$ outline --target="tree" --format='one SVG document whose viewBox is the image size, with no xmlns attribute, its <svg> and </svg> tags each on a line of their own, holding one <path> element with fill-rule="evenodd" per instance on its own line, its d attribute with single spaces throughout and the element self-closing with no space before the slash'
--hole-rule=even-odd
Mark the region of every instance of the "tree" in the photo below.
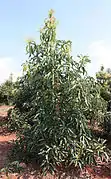
<svg viewBox="0 0 111 179">
<path fill-rule="evenodd" d="M 96 73 L 96 77 L 97 81 L 101 86 L 101 96 L 108 102 L 110 102 L 111 98 L 111 75 L 110 71 L 111 71 L 109 67 L 105 72 L 103 65 L 100 69 L 100 71 Z"/>
<path fill-rule="evenodd" d="M 100 70 L 96 75 L 96 77 L 99 84 L 100 82 L 101 88 L 101 97 L 105 100 L 107 101 L 107 112 L 105 116 L 104 117 L 104 124 L 103 122 L 104 126 L 103 124 L 105 131 L 106 131 L 108 136 L 111 136 L 111 70 L 109 67 L 105 72 L 103 65 Z"/>
<path fill-rule="evenodd" d="M 12 103 L 13 95 L 14 85 L 13 78 L 13 74 L 10 74 L 9 79 L 5 81 L 5 82 L 1 84 L 0 89 L 0 103 L 2 104 L 6 104 L 7 105 Z"/>
<path fill-rule="evenodd" d="M 59 40 L 56 37 L 56 20 L 53 15 L 53 11 L 51 9 L 48 19 L 45 20 L 45 25 L 40 32 L 40 44 L 37 45 L 35 41 L 29 41 L 26 49 L 29 56 L 29 59 L 23 66 L 24 75 L 19 80 L 18 85 L 18 89 L 15 96 L 15 102 L 16 108 L 12 112 L 15 120 L 19 119 L 19 127 L 20 135 L 18 140 L 16 141 L 15 152 L 19 154 L 20 153 L 19 159 L 29 162 L 30 161 L 38 161 L 44 171 L 54 171 L 56 167 L 62 164 L 67 166 L 72 165 L 82 167 L 87 164 L 95 163 L 95 155 L 103 153 L 105 146 L 100 142 L 93 138 L 87 124 L 89 119 L 97 119 L 102 118 L 105 107 L 105 102 L 100 96 L 100 90 L 99 86 L 92 77 L 87 76 L 87 73 L 85 69 L 86 64 L 90 61 L 87 56 L 78 56 L 78 61 L 75 61 L 71 55 L 71 41 Z"/>
</svg>

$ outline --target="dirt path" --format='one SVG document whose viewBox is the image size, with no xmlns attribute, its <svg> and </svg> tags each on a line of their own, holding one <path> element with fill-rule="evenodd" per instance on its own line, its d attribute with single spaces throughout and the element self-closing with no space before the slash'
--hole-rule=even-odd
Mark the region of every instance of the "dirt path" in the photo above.
<svg viewBox="0 0 111 179">
<path fill-rule="evenodd" d="M 10 150 L 13 145 L 13 140 L 17 139 L 15 133 L 9 133 L 6 127 L 4 127 L 0 126 L 0 169 L 4 167 L 6 163 L 7 159 L 7 154 L 8 154 Z M 61 175 L 61 177 L 57 176 L 53 176 L 49 174 L 46 174 L 48 175 L 43 177 L 36 175 L 38 174 L 33 174 L 29 172 L 28 171 L 27 167 L 26 170 L 21 176 L 17 174 L 11 174 L 10 173 L 9 178 L 5 177 L 7 176 L 3 174 L 0 175 L 0 179 L 58 179 L 58 178 L 63 179 L 79 179 L 79 177 L 75 176 L 75 173 L 74 168 L 69 171 L 69 170 L 65 172 L 62 171 L 62 174 L 60 171 L 59 175 Z M 88 174 L 92 176 L 88 178 L 91 179 L 111 179 L 111 169 L 109 169 L 110 167 L 105 165 L 105 163 L 94 168 L 94 170 L 90 169 L 92 168 L 87 167 L 85 171 L 83 171 L 81 175 L 83 176 L 84 173 L 88 175 Z M 10 108 L 7 106 L 0 106 L 0 124 L 2 124 L 4 120 L 7 120 L 7 110 Z M 88 177 L 84 176 L 84 177 L 80 179 L 85 179 Z"/>
</svg>

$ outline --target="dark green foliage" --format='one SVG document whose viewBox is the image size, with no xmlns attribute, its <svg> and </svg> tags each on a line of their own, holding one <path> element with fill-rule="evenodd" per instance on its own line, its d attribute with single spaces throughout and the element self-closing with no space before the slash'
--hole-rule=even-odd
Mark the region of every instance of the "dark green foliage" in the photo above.
<svg viewBox="0 0 111 179">
<path fill-rule="evenodd" d="M 103 98 L 104 99 L 108 102 L 111 100 L 111 73 L 110 69 L 107 69 L 107 71 L 105 71 L 103 65 L 98 73 L 96 73 L 97 82 L 101 85 L 101 95 Z"/>
<path fill-rule="evenodd" d="M 7 80 L 2 84 L 0 86 L 0 104 L 4 104 L 8 105 L 12 103 L 13 101 L 14 94 L 13 93 L 14 87 L 14 83 L 12 78 L 12 74 L 11 74 L 8 80 Z"/>
<path fill-rule="evenodd" d="M 29 60 L 23 65 L 24 75 L 18 82 L 18 90 L 16 91 L 15 102 L 16 107 L 11 115 L 12 121 L 15 121 L 20 133 L 14 149 L 14 155 L 19 155 L 19 159 L 23 160 L 27 162 L 36 161 L 41 165 L 43 171 L 54 171 L 56 167 L 62 164 L 65 166 L 72 165 L 82 167 L 87 164 L 92 164 L 95 160 L 95 156 L 105 154 L 104 149 L 104 144 L 94 139 L 93 138 L 87 124 L 88 120 L 101 120 L 106 109 L 106 105 L 104 101 L 100 96 L 100 88 L 93 78 L 89 77 L 85 69 L 85 65 L 89 62 L 88 56 L 78 56 L 76 62 L 70 54 L 71 48 L 71 42 L 63 40 L 56 40 L 56 21 L 51 11 L 50 10 L 49 17 L 45 22 L 45 25 L 40 33 L 40 43 L 38 46 L 35 41 L 29 41 L 27 47 L 27 52 L 29 56 Z"/>
<path fill-rule="evenodd" d="M 107 111 L 109 111 L 105 114 L 104 119 L 103 125 L 104 129 L 108 136 L 111 135 L 111 70 L 110 68 L 105 71 L 103 66 L 102 65 L 101 69 L 96 75 L 98 83 L 100 83 L 101 87 L 101 97 L 105 100 L 107 101 Z"/>
<path fill-rule="evenodd" d="M 24 171 L 24 168 L 20 165 L 18 161 L 13 161 L 15 162 L 9 163 L 4 169 L 3 167 L 0 171 L 1 174 L 2 172 L 6 174 L 7 178 L 11 178 L 9 176 L 10 173 L 16 173 L 14 172 L 19 173 Z"/>
<path fill-rule="evenodd" d="M 8 115 L 8 122 L 7 120 L 8 129 L 11 131 L 18 131 L 22 130 L 23 127 L 25 123 L 24 119 L 23 121 L 21 120 L 20 119 L 20 112 L 16 109 L 11 108 L 10 110 L 9 108 Z"/>
<path fill-rule="evenodd" d="M 104 118 L 104 129 L 108 136 L 111 136 L 111 112 L 107 112 Z"/>
</svg>

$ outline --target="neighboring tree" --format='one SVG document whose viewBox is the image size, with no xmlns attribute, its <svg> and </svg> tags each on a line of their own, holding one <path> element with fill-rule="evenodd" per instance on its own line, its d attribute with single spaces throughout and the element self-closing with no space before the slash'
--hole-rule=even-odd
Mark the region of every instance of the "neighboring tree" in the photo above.
<svg viewBox="0 0 111 179">
<path fill-rule="evenodd" d="M 18 125 L 19 136 L 14 149 L 14 157 L 17 154 L 19 160 L 27 162 L 34 161 L 39 163 L 44 171 L 54 171 L 56 167 L 62 165 L 66 166 L 71 165 L 82 167 L 87 164 L 91 164 L 95 162 L 95 156 L 105 154 L 104 150 L 105 146 L 93 137 L 90 130 L 88 127 L 88 119 L 97 120 L 103 117 L 105 110 L 105 101 L 100 96 L 100 90 L 99 86 L 92 77 L 87 76 L 87 73 L 85 67 L 89 60 L 87 56 L 79 56 L 76 62 L 71 55 L 71 41 L 59 40 L 56 39 L 56 21 L 52 9 L 49 13 L 49 18 L 45 20 L 45 25 L 40 32 L 40 43 L 38 46 L 35 41 L 29 41 L 26 49 L 30 59 L 23 65 L 24 75 L 19 80 L 17 85 L 18 85 L 15 97 L 15 102 L 16 108 L 12 110 L 11 117 L 12 120 L 16 126 Z"/>
<path fill-rule="evenodd" d="M 107 133 L 107 135 L 111 137 L 111 70 L 109 67 L 105 72 L 103 65 L 100 70 L 96 75 L 97 80 L 98 82 L 101 86 L 101 97 L 105 100 L 107 101 L 107 112 L 105 116 L 104 117 L 104 125 L 103 125 L 105 130 Z"/>
<path fill-rule="evenodd" d="M 105 100 L 108 102 L 108 107 L 111 100 L 111 69 L 109 68 L 105 71 L 103 66 L 101 66 L 100 71 L 96 73 L 96 77 L 97 81 L 101 86 L 101 95 L 104 99 Z M 111 106 L 109 110 L 109 106 L 108 108 L 108 111 L 111 111 Z"/>
<path fill-rule="evenodd" d="M 10 74 L 9 79 L 5 81 L 5 82 L 0 85 L 0 104 L 6 104 L 7 105 L 12 103 L 13 97 L 14 84 L 13 81 L 13 76 L 14 75 Z"/>
</svg>

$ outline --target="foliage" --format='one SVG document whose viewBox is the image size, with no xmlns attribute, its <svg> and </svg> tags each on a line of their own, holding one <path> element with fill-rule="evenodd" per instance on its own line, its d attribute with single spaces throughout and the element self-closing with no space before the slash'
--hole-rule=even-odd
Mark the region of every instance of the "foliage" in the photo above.
<svg viewBox="0 0 111 179">
<path fill-rule="evenodd" d="M 0 104 L 6 104 L 7 105 L 12 103 L 13 99 L 13 95 L 14 85 L 12 73 L 9 77 L 9 79 L 4 82 L 4 83 L 0 85 Z"/>
<path fill-rule="evenodd" d="M 105 132 L 109 135 L 107 136 L 111 136 L 111 112 L 107 112 L 104 118 L 104 128 Z"/>
<path fill-rule="evenodd" d="M 111 70 L 109 69 L 108 69 L 105 71 L 103 66 L 102 65 L 100 71 L 96 74 L 97 82 L 100 83 L 101 87 L 101 95 L 103 98 L 104 99 L 107 101 L 110 101 L 111 99 Z"/>
<path fill-rule="evenodd" d="M 96 77 L 99 84 L 100 82 L 101 88 L 101 97 L 105 100 L 107 101 L 107 111 L 109 111 L 105 114 L 104 118 L 104 122 L 103 125 L 105 132 L 109 135 L 111 135 L 111 70 L 109 67 L 105 72 L 103 65 L 100 70 L 96 75 Z"/>
<path fill-rule="evenodd" d="M 10 179 L 10 178 L 9 174 L 12 173 L 16 173 L 14 172 L 19 173 L 20 173 L 24 171 L 24 169 L 20 164 L 18 161 L 15 161 L 11 163 L 8 163 L 6 167 L 2 168 L 0 171 L 0 173 L 5 173 L 8 179 L 9 178 Z"/>
<path fill-rule="evenodd" d="M 14 149 L 13 148 L 14 155 L 18 154 L 18 158 L 26 162 L 33 161 L 37 161 L 41 166 L 44 172 L 47 171 L 53 172 L 56 168 L 56 167 L 62 164 L 65 166 L 72 165 L 82 167 L 87 164 L 91 164 L 95 162 L 95 156 L 97 155 L 102 156 L 102 153 L 106 155 L 104 151 L 105 147 L 103 142 L 94 139 L 87 125 L 89 119 L 99 120 L 103 118 L 103 115 L 106 109 L 105 106 L 105 102 L 100 96 L 100 87 L 93 78 L 88 76 L 85 67 L 89 60 L 87 56 L 79 56 L 75 61 L 71 55 L 71 41 L 60 40 L 56 39 L 56 21 L 51 10 L 49 13 L 49 18 L 45 20 L 45 25 L 40 32 L 40 43 L 38 46 L 35 41 L 29 41 L 26 49 L 29 56 L 29 59 L 23 66 L 24 75 L 18 80 L 18 86 L 15 97 L 15 102 L 16 108 L 13 109 L 12 120 L 17 120 L 15 126 L 19 120 L 20 127 L 18 124 L 19 136 Z"/>
<path fill-rule="evenodd" d="M 20 114 L 17 109 L 13 108 L 12 108 L 8 110 L 8 118 L 7 122 L 8 130 L 13 131 L 19 131 L 23 129 L 21 128 L 24 128 L 25 123 L 24 119 L 22 120 L 18 119 L 20 118 Z"/>
</svg>

